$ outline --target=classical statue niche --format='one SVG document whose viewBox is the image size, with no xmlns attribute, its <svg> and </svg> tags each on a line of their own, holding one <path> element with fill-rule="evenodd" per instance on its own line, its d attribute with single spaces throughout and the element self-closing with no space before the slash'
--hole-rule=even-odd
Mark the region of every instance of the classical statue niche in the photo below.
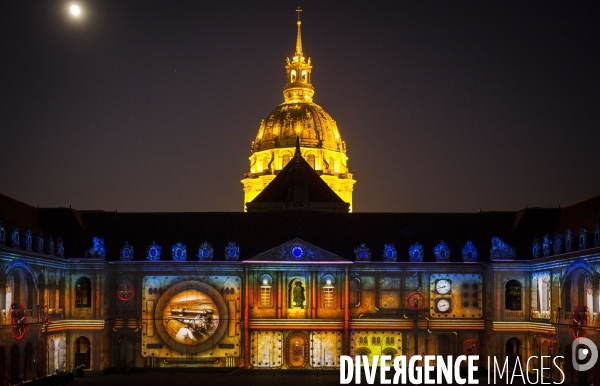
<svg viewBox="0 0 600 386">
<path fill-rule="evenodd" d="M 289 308 L 295 308 L 304 309 L 306 305 L 306 289 L 305 284 L 302 279 L 297 278 L 293 279 L 289 282 L 288 288 L 289 296 Z"/>
</svg>

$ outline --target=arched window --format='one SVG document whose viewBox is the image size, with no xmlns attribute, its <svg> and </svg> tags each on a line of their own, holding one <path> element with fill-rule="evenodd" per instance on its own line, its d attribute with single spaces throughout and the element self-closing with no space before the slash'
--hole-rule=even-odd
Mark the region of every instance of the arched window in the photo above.
<svg viewBox="0 0 600 386">
<path fill-rule="evenodd" d="M 60 371 L 65 371 L 66 367 L 65 360 L 66 362 L 66 347 L 65 338 L 61 337 L 57 339 L 57 354 L 56 352 L 57 357 L 56 359 L 57 365 L 57 369 Z"/>
<path fill-rule="evenodd" d="M 577 281 L 577 305 L 581 307 L 582 306 L 587 305 L 586 296 L 586 289 L 585 282 L 586 277 L 584 274 L 580 274 L 580 275 Z"/>
<path fill-rule="evenodd" d="M 314 169 L 315 169 L 315 156 L 313 154 L 309 154 L 307 157 L 307 161 L 310 166 Z"/>
<path fill-rule="evenodd" d="M 38 276 L 38 300 L 37 304 L 41 307 L 43 307 L 47 305 L 45 296 L 46 290 L 45 279 L 42 273 Z"/>
<path fill-rule="evenodd" d="M 75 344 L 75 366 L 84 365 L 86 369 L 90 369 L 90 340 L 83 336 L 76 339 Z"/>
<path fill-rule="evenodd" d="M 56 364 L 56 351 L 55 342 L 52 338 L 48 343 L 48 374 L 50 375 L 55 373 L 57 367 Z"/>
<path fill-rule="evenodd" d="M 20 351 L 18 345 L 14 344 L 11 350 L 11 362 L 10 383 L 15 385 L 21 383 L 19 382 L 20 362 Z"/>
<path fill-rule="evenodd" d="M 540 306 L 539 310 L 542 312 L 546 312 L 549 311 L 549 279 L 545 277 L 544 278 L 540 278 L 538 281 L 539 291 L 539 302 Z"/>
<path fill-rule="evenodd" d="M 306 82 L 307 80 L 307 71 L 305 70 L 303 70 L 301 74 L 301 78 L 302 82 Z"/>
<path fill-rule="evenodd" d="M 46 367 L 47 363 L 46 362 L 46 354 L 45 345 L 44 343 L 41 339 L 38 343 L 36 353 L 37 351 L 37 363 L 36 365 L 37 369 L 37 373 L 36 377 L 41 378 L 45 376 Z"/>
<path fill-rule="evenodd" d="M 27 343 L 27 344 L 24 351 L 24 381 L 29 381 L 33 379 L 33 351 L 31 343 Z"/>
<path fill-rule="evenodd" d="M 0 385 L 5 385 L 6 383 L 6 356 L 4 347 L 0 346 Z"/>
<path fill-rule="evenodd" d="M 85 277 L 81 277 L 81 278 L 77 280 L 75 288 L 75 306 L 78 308 L 86 308 L 91 307 L 91 283 L 89 279 Z"/>
<path fill-rule="evenodd" d="M 506 342 L 505 347 L 505 353 L 508 363 L 508 368 L 514 369 L 517 362 L 517 356 L 519 359 L 518 363 L 522 364 L 521 357 L 521 341 L 516 338 L 511 338 Z"/>
<path fill-rule="evenodd" d="M 289 163 L 290 159 L 290 154 L 286 153 L 285 153 L 282 158 L 282 168 L 286 168 L 284 167 Z"/>
<path fill-rule="evenodd" d="M 572 281 L 571 277 L 569 277 L 565 280 L 562 291 L 564 298 L 564 304 L 565 312 L 571 312 L 573 307 L 571 300 L 572 296 Z"/>
<path fill-rule="evenodd" d="M 520 282 L 516 280 L 511 280 L 506 283 L 505 288 L 505 309 L 509 310 L 518 311 L 522 310 L 522 287 Z"/>
<path fill-rule="evenodd" d="M 259 287 L 260 291 L 259 300 L 260 307 L 272 307 L 272 279 L 270 275 L 265 274 L 260 276 L 259 281 Z"/>
<path fill-rule="evenodd" d="M 262 161 L 262 165 L 263 171 L 267 171 L 269 166 L 269 158 L 266 156 L 265 156 Z"/>
<path fill-rule="evenodd" d="M 29 310 L 33 310 L 34 306 L 35 299 L 34 298 L 35 291 L 35 287 L 33 279 L 28 275 L 26 279 L 27 287 L 27 301 L 26 308 Z"/>
<path fill-rule="evenodd" d="M 539 272 L 532 275 L 531 288 L 531 304 L 532 316 L 535 318 L 550 318 L 550 272 Z"/>
<path fill-rule="evenodd" d="M 12 304 L 19 304 L 22 302 L 21 293 L 21 278 L 20 274 L 16 271 L 11 275 L 13 280 L 13 291 Z"/>
<path fill-rule="evenodd" d="M 592 280 L 592 288 L 593 292 L 592 297 L 592 308 L 589 312 L 599 312 L 600 308 L 600 273 L 596 272 L 593 277 Z"/>
<path fill-rule="evenodd" d="M 64 314 L 65 302 L 65 295 L 66 291 L 65 284 L 65 279 L 66 278 L 62 277 L 59 280 L 59 286 L 58 288 L 59 292 L 59 296 L 58 307 L 60 311 L 60 314 Z"/>
<path fill-rule="evenodd" d="M 3 271 L 1 272 L 0 273 L 0 310 L 5 309 L 6 309 L 7 291 L 6 293 L 7 285 L 7 276 L 6 276 L 4 271 Z M 1 375 L 0 375 L 1 378 L 3 376 Z"/>
<path fill-rule="evenodd" d="M 297 75 L 295 70 L 292 70 L 290 76 L 290 82 L 292 83 L 296 81 Z"/>
</svg>

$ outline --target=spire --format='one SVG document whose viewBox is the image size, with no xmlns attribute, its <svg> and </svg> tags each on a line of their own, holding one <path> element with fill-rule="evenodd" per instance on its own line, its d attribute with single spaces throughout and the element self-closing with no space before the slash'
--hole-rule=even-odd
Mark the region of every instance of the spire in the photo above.
<svg viewBox="0 0 600 386">
<path fill-rule="evenodd" d="M 287 77 L 287 83 L 283 91 L 286 103 L 308 102 L 312 102 L 312 98 L 314 94 L 314 89 L 311 83 L 311 59 L 306 60 L 302 49 L 301 26 L 300 13 L 302 11 L 299 6 L 296 11 L 298 14 L 297 27 L 296 48 L 292 60 L 286 58 L 287 63 L 286 67 Z"/>
<path fill-rule="evenodd" d="M 299 5 L 296 11 L 298 14 L 297 26 L 298 26 L 296 43 L 296 47 L 295 56 L 299 58 L 303 56 L 302 48 L 301 31 L 301 27 L 300 12 L 302 12 Z"/>
<path fill-rule="evenodd" d="M 297 136 L 296 141 L 296 145 L 295 154 L 294 156 L 296 160 L 297 160 L 302 157 L 300 147 L 300 140 L 299 136 Z"/>
</svg>

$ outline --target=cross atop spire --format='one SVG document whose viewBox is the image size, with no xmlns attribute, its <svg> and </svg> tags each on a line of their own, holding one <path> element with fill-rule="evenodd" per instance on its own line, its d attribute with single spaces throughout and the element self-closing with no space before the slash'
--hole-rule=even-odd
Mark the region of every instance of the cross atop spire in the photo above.
<svg viewBox="0 0 600 386">
<path fill-rule="evenodd" d="M 308 102 L 312 102 L 312 98 L 314 94 L 314 89 L 311 83 L 311 71 L 312 67 L 310 58 L 306 59 L 303 52 L 302 46 L 300 13 L 302 11 L 298 5 L 297 14 L 298 12 L 296 45 L 294 55 L 291 60 L 286 58 L 287 63 L 286 67 L 287 77 L 287 83 L 284 89 L 285 102 L 292 103 L 301 101 Z"/>
<path fill-rule="evenodd" d="M 299 5 L 296 11 L 298 14 L 298 18 L 297 23 L 298 29 L 297 34 L 296 45 L 295 58 L 296 56 L 299 60 L 303 59 L 302 45 L 301 34 L 301 27 L 300 12 L 302 12 Z"/>
</svg>

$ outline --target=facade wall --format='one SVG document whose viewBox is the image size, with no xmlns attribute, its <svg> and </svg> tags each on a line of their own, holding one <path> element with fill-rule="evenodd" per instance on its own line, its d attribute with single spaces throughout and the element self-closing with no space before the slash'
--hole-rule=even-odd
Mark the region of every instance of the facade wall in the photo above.
<svg viewBox="0 0 600 386">
<path fill-rule="evenodd" d="M 600 342 L 600 247 L 527 261 L 496 260 L 485 263 L 417 263 L 333 262 L 325 259 L 317 264 L 291 264 L 285 261 L 275 262 L 108 261 L 92 258 L 66 259 L 0 246 L 0 318 L 4 327 L 0 336 L 0 378 L 21 382 L 72 368 L 82 362 L 92 371 L 129 367 L 232 367 L 298 369 L 338 369 L 340 355 L 447 355 L 476 354 L 523 361 L 531 355 L 570 356 L 573 343 L 572 322 L 582 301 L 588 308 L 585 331 L 589 339 Z M 412 310 L 406 300 L 416 293 L 421 294 L 422 309 Z M 565 359 L 564 370 L 569 380 L 580 376 Z M 442 310 L 441 300 L 450 302 L 450 310 Z M 597 376 L 598 365 L 587 376 Z"/>
</svg>

